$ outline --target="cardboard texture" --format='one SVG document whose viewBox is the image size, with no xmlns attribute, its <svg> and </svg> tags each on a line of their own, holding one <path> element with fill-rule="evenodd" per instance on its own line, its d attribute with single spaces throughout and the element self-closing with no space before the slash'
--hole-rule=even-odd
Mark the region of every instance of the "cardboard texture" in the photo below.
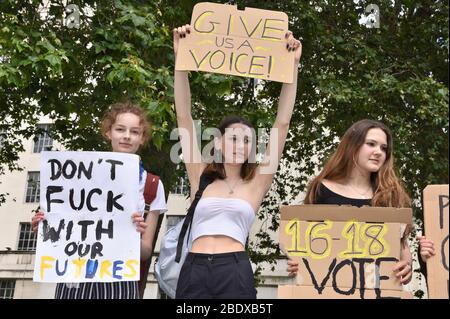
<svg viewBox="0 0 450 319">
<path fill-rule="evenodd" d="M 412 209 L 405 209 L 364 207 L 360 208 L 348 206 L 322 205 L 294 205 L 281 207 L 280 236 L 280 247 L 292 259 L 299 262 L 299 270 L 294 288 L 279 289 L 279 298 L 368 298 L 400 297 L 404 296 L 401 283 L 395 276 L 392 270 L 396 262 L 400 261 L 400 243 L 402 235 L 402 224 L 412 224 Z"/>
<path fill-rule="evenodd" d="M 337 299 L 342 298 L 342 294 L 336 293 L 331 287 L 326 287 L 320 295 L 317 292 L 313 287 L 303 286 L 285 285 L 287 286 L 278 286 L 278 298 L 283 299 Z M 392 290 L 381 290 L 377 291 L 373 289 L 367 289 L 363 290 L 359 289 L 356 289 L 355 293 L 352 293 L 344 297 L 347 299 L 379 299 L 386 298 L 409 299 L 413 299 L 412 295 L 408 292 L 404 291 Z M 347 291 L 350 289 L 344 289 Z"/>
<path fill-rule="evenodd" d="M 176 70 L 184 71 L 189 70 L 233 75 L 289 83 L 293 83 L 294 65 L 294 52 L 287 52 L 285 35 L 288 30 L 288 16 L 282 12 L 248 8 L 239 11 L 236 6 L 204 2 L 195 5 L 192 13 L 191 24 L 193 30 L 188 37 L 180 39 L 176 63 Z"/>
<path fill-rule="evenodd" d="M 425 233 L 427 237 L 434 241 L 436 255 L 430 258 L 427 262 L 427 276 L 428 294 L 429 298 L 438 299 L 445 299 L 449 298 L 449 244 L 449 184 L 445 185 L 429 185 L 425 188 L 423 193 L 424 215 L 424 221 Z"/>
</svg>

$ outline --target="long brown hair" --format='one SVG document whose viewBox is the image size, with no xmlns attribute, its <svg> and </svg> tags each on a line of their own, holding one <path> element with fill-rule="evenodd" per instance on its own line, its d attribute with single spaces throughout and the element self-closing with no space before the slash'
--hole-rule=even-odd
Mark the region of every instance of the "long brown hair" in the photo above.
<svg viewBox="0 0 450 319">
<path fill-rule="evenodd" d="M 108 140 L 107 134 L 111 129 L 112 125 L 116 122 L 118 115 L 125 113 L 130 113 L 138 116 L 140 120 L 140 125 L 142 129 L 143 139 L 144 143 L 148 141 L 150 137 L 151 130 L 151 126 L 146 114 L 144 110 L 138 105 L 134 104 L 129 101 L 121 102 L 110 105 L 109 110 L 105 114 L 101 122 L 101 132 L 104 138 Z"/>
<path fill-rule="evenodd" d="M 239 116 L 228 116 L 221 121 L 218 128 L 222 136 L 224 135 L 227 128 L 234 124 L 242 124 L 252 129 L 252 134 L 254 135 L 254 128 L 252 124 L 245 119 Z M 226 172 L 224 166 L 222 162 L 217 162 L 214 160 L 205 167 L 204 173 L 210 174 L 216 178 L 222 179 L 226 179 Z M 240 173 L 241 178 L 245 181 L 251 180 L 254 177 L 256 169 L 258 165 L 257 163 L 250 163 L 247 159 L 242 165 Z M 214 147 L 211 151 L 211 155 L 215 158 L 215 150 Z M 252 136 L 252 148 L 255 144 L 255 136 Z"/>
<path fill-rule="evenodd" d="M 393 141 L 391 132 L 384 124 L 371 120 L 365 119 L 355 123 L 347 130 L 333 155 L 331 156 L 318 176 L 312 180 L 308 187 L 304 203 L 309 204 L 316 203 L 316 199 L 320 191 L 320 186 L 323 180 L 326 179 L 335 181 L 347 178 L 350 174 L 354 165 L 356 157 L 361 146 L 365 143 L 365 139 L 368 131 L 373 128 L 379 128 L 385 132 L 387 139 L 386 160 L 378 172 L 371 173 L 371 181 L 373 193 L 373 197 L 371 201 L 371 206 L 388 207 L 410 207 L 411 201 L 402 184 L 396 174 L 394 169 L 393 146 Z"/>
</svg>

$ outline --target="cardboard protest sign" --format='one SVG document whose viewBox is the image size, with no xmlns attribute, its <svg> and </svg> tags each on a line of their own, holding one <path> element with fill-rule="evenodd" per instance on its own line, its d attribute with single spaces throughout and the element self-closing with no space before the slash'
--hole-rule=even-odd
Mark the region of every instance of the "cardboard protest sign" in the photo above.
<svg viewBox="0 0 450 319">
<path fill-rule="evenodd" d="M 279 286 L 278 291 L 278 299 L 290 299 L 294 298 L 301 299 L 337 299 L 341 298 L 352 299 L 362 299 L 360 294 L 361 290 L 357 293 L 345 295 L 341 293 L 337 293 L 332 287 L 325 286 L 323 290 L 320 294 L 317 294 L 317 290 L 313 287 L 309 286 L 285 285 L 287 286 Z M 388 291 L 384 290 L 381 298 L 410 299 L 412 299 L 412 295 L 408 291 L 390 290 Z M 364 299 L 375 299 L 379 298 L 379 297 L 374 289 L 364 289 Z"/>
<path fill-rule="evenodd" d="M 203 2 L 195 5 L 192 13 L 191 24 L 193 31 L 188 37 L 180 39 L 176 63 L 176 70 L 188 70 L 209 72 L 234 75 L 289 83 L 293 83 L 294 65 L 294 52 L 287 52 L 285 35 L 288 30 L 288 16 L 282 12 L 248 8 L 239 11 L 236 6 Z"/>
<path fill-rule="evenodd" d="M 39 225 L 33 281 L 41 282 L 106 282 L 139 280 L 140 236 L 132 222 L 131 214 L 138 211 L 139 187 L 139 160 L 137 155 L 112 152 L 43 152 L 41 159 L 41 174 L 40 182 L 41 196 L 40 207 L 45 213 L 45 219 Z"/>
<path fill-rule="evenodd" d="M 436 255 L 428 259 L 427 264 L 427 281 L 429 298 L 434 298 L 449 299 L 449 207 L 449 185 L 428 185 L 423 192 L 424 216 L 424 221 L 425 233 L 427 237 L 434 241 Z"/>
<path fill-rule="evenodd" d="M 401 237 L 406 225 L 412 223 L 412 210 L 391 208 L 338 206 L 332 205 L 294 205 L 281 207 L 280 238 L 280 247 L 289 257 L 299 263 L 299 270 L 296 277 L 296 285 L 286 286 L 279 286 L 278 294 L 279 298 L 358 298 L 362 299 L 377 298 L 411 298 L 409 294 L 402 291 L 402 286 L 400 282 L 395 276 L 392 269 L 400 259 L 400 251 Z"/>
</svg>

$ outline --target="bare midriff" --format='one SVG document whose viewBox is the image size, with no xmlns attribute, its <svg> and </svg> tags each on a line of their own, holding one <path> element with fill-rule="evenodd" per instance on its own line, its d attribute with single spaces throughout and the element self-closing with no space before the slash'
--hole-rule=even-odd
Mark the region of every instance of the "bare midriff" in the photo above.
<svg viewBox="0 0 450 319">
<path fill-rule="evenodd" d="M 245 249 L 243 245 L 238 241 L 228 236 L 222 235 L 206 235 L 198 238 L 193 242 L 191 252 L 195 253 L 214 254 L 231 252 L 244 251 Z"/>
</svg>

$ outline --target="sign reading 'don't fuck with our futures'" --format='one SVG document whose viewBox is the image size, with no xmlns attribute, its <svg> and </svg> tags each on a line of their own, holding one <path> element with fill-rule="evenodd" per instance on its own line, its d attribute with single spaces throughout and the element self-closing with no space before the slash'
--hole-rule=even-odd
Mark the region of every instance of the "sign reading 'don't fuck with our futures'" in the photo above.
<svg viewBox="0 0 450 319">
<path fill-rule="evenodd" d="M 195 5 L 193 11 L 191 20 L 192 32 L 189 36 L 180 39 L 179 44 L 176 63 L 176 70 L 185 70 L 200 71 L 249 77 L 286 83 L 292 83 L 294 71 L 294 53 L 287 50 L 285 36 L 288 30 L 288 16 L 282 12 L 248 8 L 244 10 L 238 10 L 237 6 L 203 2 Z"/>
<path fill-rule="evenodd" d="M 106 282 L 139 280 L 140 237 L 131 218 L 132 213 L 138 211 L 139 188 L 139 160 L 137 155 L 112 152 L 43 152 L 41 160 L 40 183 L 40 208 L 45 214 L 45 219 L 39 225 L 33 281 L 42 282 Z"/>
<path fill-rule="evenodd" d="M 294 205 L 281 207 L 280 238 L 280 246 L 290 258 L 300 263 L 295 285 L 279 285 L 278 290 L 278 297 L 287 299 L 294 298 L 329 298 L 333 299 L 344 298 L 360 299 L 403 298 L 408 299 L 412 297 L 410 293 L 403 290 L 400 282 L 393 272 L 393 268 L 400 259 L 401 241 L 406 225 L 412 223 L 412 210 L 408 208 L 357 207 L 329 205 Z"/>
</svg>

